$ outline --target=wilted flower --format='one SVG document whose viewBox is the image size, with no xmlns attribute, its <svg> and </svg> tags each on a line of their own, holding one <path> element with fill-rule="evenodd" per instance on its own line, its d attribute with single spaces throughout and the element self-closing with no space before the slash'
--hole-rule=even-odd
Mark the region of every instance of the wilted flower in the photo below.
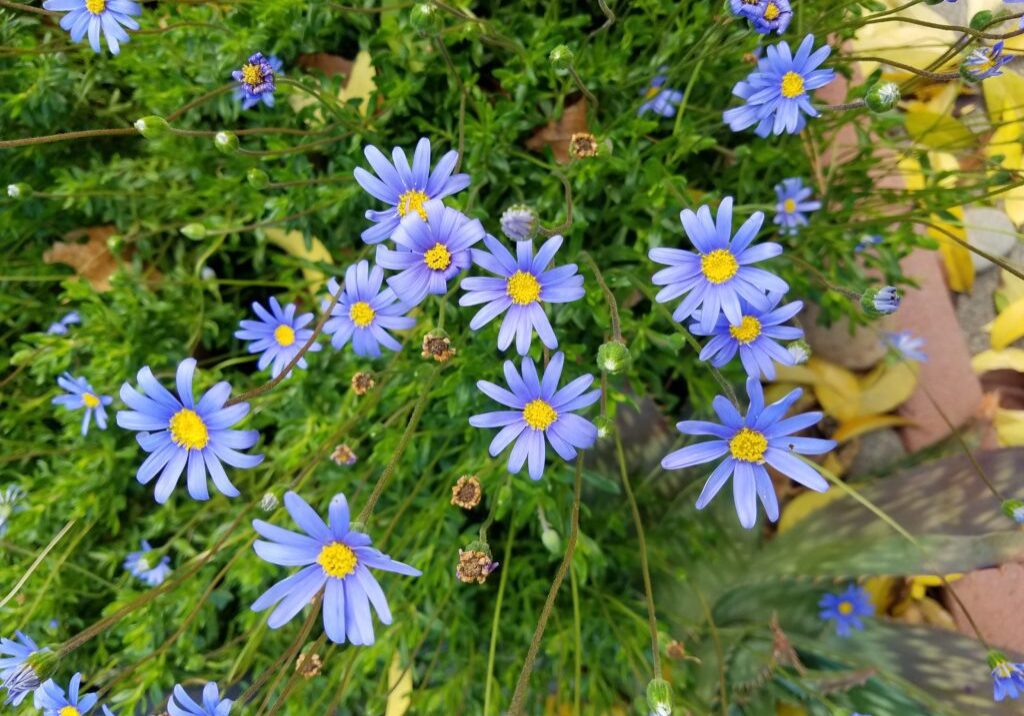
<svg viewBox="0 0 1024 716">
<path fill-rule="evenodd" d="M 432 359 L 437 362 L 442 363 L 449 361 L 457 352 L 456 348 L 451 347 L 451 342 L 448 337 L 432 333 L 429 333 L 424 336 L 422 344 L 421 356 L 426 359 Z"/>
<path fill-rule="evenodd" d="M 104 35 L 111 54 L 116 55 L 120 53 L 120 43 L 128 42 L 130 38 L 124 27 L 137 31 L 140 26 L 132 16 L 140 16 L 142 12 L 141 4 L 128 0 L 47 0 L 43 4 L 44 9 L 57 12 L 68 12 L 60 20 L 60 27 L 69 32 L 72 42 L 79 43 L 88 32 L 90 46 L 97 53 L 101 52 L 100 35 Z"/>
<path fill-rule="evenodd" d="M 339 444 L 334 449 L 330 457 L 332 461 L 339 465 L 344 465 L 349 466 L 354 465 L 357 461 L 357 457 L 353 450 L 346 444 Z"/>
<path fill-rule="evenodd" d="M 492 560 L 491 555 L 484 551 L 460 549 L 456 575 L 459 580 L 465 583 L 474 583 L 483 584 L 489 575 L 498 568 L 499 563 Z"/>
<path fill-rule="evenodd" d="M 0 638 L 0 688 L 6 688 L 8 692 L 5 704 L 17 706 L 23 701 L 25 697 L 40 686 L 39 676 L 26 660 L 33 654 L 50 650 L 40 648 L 32 639 L 20 631 L 15 631 L 15 639 Z"/>
<path fill-rule="evenodd" d="M 356 372 L 351 379 L 351 388 L 356 395 L 360 396 L 364 395 L 375 386 L 375 382 L 371 373 L 365 372 Z"/>
<path fill-rule="evenodd" d="M 302 653 L 296 658 L 295 668 L 298 673 L 308 680 L 313 678 L 321 673 L 323 664 L 321 657 L 315 653 L 306 654 Z"/>
<path fill-rule="evenodd" d="M 482 487 L 478 478 L 474 475 L 464 475 L 459 477 L 456 483 L 452 487 L 452 493 L 451 504 L 455 505 L 464 509 L 473 509 L 480 503 L 482 496 Z"/>
<path fill-rule="evenodd" d="M 599 151 L 599 146 L 597 140 L 593 134 L 588 132 L 580 132 L 571 135 L 568 147 L 569 154 L 576 159 L 588 158 L 596 156 Z"/>
<path fill-rule="evenodd" d="M 901 293 L 895 286 L 885 286 L 880 289 L 868 289 L 861 296 L 861 306 L 869 315 L 880 316 L 892 314 L 898 310 L 901 300 Z"/>
<path fill-rule="evenodd" d="M 148 540 L 141 540 L 141 551 L 129 553 L 124 563 L 124 568 L 151 587 L 157 586 L 163 583 L 171 571 L 169 556 L 163 556 L 155 566 L 148 554 L 153 550 Z"/>
<path fill-rule="evenodd" d="M 1001 40 L 990 48 L 979 48 L 973 51 L 963 64 L 962 74 L 970 81 L 978 82 L 988 78 L 1002 74 L 1001 68 L 1012 60 L 1013 56 L 1003 56 L 1004 42 Z"/>
</svg>

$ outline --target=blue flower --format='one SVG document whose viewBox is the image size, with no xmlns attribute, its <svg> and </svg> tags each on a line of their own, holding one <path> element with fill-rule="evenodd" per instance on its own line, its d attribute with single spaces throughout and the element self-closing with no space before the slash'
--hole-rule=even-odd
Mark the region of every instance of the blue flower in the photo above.
<svg viewBox="0 0 1024 716">
<path fill-rule="evenodd" d="M 667 77 L 664 73 L 667 68 L 662 68 L 652 80 L 644 96 L 645 100 L 638 110 L 638 116 L 651 111 L 664 117 L 674 117 L 677 111 L 677 107 L 682 101 L 684 93 L 675 89 L 664 87 Z"/>
<path fill-rule="evenodd" d="M 350 530 L 350 510 L 344 494 L 335 494 L 329 505 L 329 527 L 313 509 L 294 492 L 287 492 L 284 499 L 285 507 L 304 535 L 258 520 L 252 521 L 255 530 L 269 541 L 256 540 L 253 548 L 261 558 L 270 563 L 283 566 L 303 566 L 301 570 L 271 587 L 252 606 L 253 611 L 262 611 L 276 604 L 267 624 L 274 630 L 288 622 L 323 591 L 323 622 L 328 638 L 339 645 L 347 640 L 354 645 L 374 644 L 374 632 L 370 608 L 371 604 L 382 624 L 390 624 L 392 619 L 387 600 L 370 568 L 416 577 L 422 574 L 419 570 L 394 560 L 373 547 L 369 535 Z"/>
<path fill-rule="evenodd" d="M 153 550 L 148 540 L 141 540 L 141 551 L 129 553 L 124 563 L 124 568 L 151 587 L 157 586 L 163 583 L 171 571 L 169 556 L 163 556 L 157 565 L 153 565 L 147 555 Z"/>
<path fill-rule="evenodd" d="M 50 678 L 35 691 L 34 702 L 35 707 L 43 712 L 44 716 L 73 716 L 86 713 L 95 705 L 98 699 L 97 694 L 92 693 L 79 696 L 79 689 L 81 678 L 81 673 L 75 673 L 70 680 L 67 694 Z"/>
<path fill-rule="evenodd" d="M 499 277 L 473 277 L 464 279 L 461 286 L 468 292 L 460 298 L 459 304 L 463 306 L 486 304 L 470 322 L 471 330 L 478 330 L 499 315 L 505 314 L 498 337 L 498 348 L 503 351 L 507 349 L 515 336 L 517 352 L 526 356 L 531 345 L 534 329 L 547 349 L 555 349 L 559 344 L 543 308 L 543 303 L 565 303 L 577 300 L 584 296 L 583 277 L 577 273 L 576 263 L 548 268 L 564 239 L 560 236 L 553 236 L 543 244 L 539 251 L 534 255 L 532 240 L 519 241 L 515 258 L 497 239 L 488 235 L 483 239 L 490 253 L 473 248 L 472 254 L 474 262 Z"/>
<path fill-rule="evenodd" d="M 70 410 L 85 409 L 81 429 L 81 434 L 86 436 L 91 421 L 94 415 L 97 425 L 101 430 L 105 430 L 107 426 L 107 418 L 105 406 L 110 405 L 113 397 L 98 394 L 83 377 L 74 378 L 70 373 L 66 372 L 57 378 L 58 385 L 65 390 L 67 394 L 54 397 L 51 402 L 55 405 L 61 405 Z"/>
<path fill-rule="evenodd" d="M 130 38 L 124 27 L 137 31 L 140 25 L 131 17 L 141 15 L 142 9 L 140 4 L 127 0 L 47 0 L 43 4 L 43 8 L 50 11 L 67 12 L 60 20 L 60 27 L 69 32 L 72 42 L 79 43 L 88 31 L 90 46 L 97 53 L 101 52 L 100 35 L 102 31 L 111 54 L 117 55 L 120 51 L 120 43 L 128 42 Z"/>
<path fill-rule="evenodd" d="M 50 325 L 47 330 L 47 334 L 60 335 L 65 335 L 68 331 L 68 326 L 81 323 L 80 315 L 75 311 L 70 311 L 58 321 Z"/>
<path fill-rule="evenodd" d="M 811 105 L 809 92 L 829 84 L 836 77 L 832 69 L 816 69 L 831 53 L 827 45 L 812 53 L 814 35 L 807 35 L 793 57 L 786 41 L 767 47 L 767 56 L 758 62 L 757 70 L 734 87 L 733 94 L 745 100 L 744 105 L 725 111 L 723 118 L 733 131 L 741 131 L 756 124 L 756 135 L 765 137 L 770 134 L 799 133 L 806 124 L 805 114 L 814 118 L 820 113 Z"/>
<path fill-rule="evenodd" d="M 394 147 L 392 155 L 394 164 L 388 161 L 384 154 L 371 144 L 364 148 L 364 154 L 377 176 L 373 175 L 361 168 L 356 168 L 354 174 L 356 180 L 365 191 L 392 207 L 383 211 L 367 211 L 365 217 L 376 224 L 362 233 L 362 238 L 366 243 L 375 244 L 391 236 L 404 216 L 414 213 L 419 214 L 422 219 L 427 220 L 424 205 L 430 200 L 441 199 L 462 190 L 470 184 L 470 177 L 466 174 L 452 174 L 458 159 L 458 153 L 453 150 L 442 156 L 432 171 L 430 167 L 431 151 L 429 139 L 423 137 L 417 144 L 411 168 L 402 147 Z"/>
<path fill-rule="evenodd" d="M 781 35 L 788 27 L 792 19 L 792 13 L 789 0 L 730 0 L 730 6 L 733 14 L 750 20 L 758 33 L 767 34 L 774 31 Z"/>
<path fill-rule="evenodd" d="M 15 631 L 15 639 L 0 638 L 0 688 L 8 689 L 8 695 L 4 703 L 8 705 L 19 705 L 29 693 L 39 686 L 38 681 L 33 684 L 18 684 L 16 677 L 26 668 L 26 661 L 30 655 L 42 651 L 49 651 L 49 649 L 40 649 L 32 639 L 20 631 Z"/>
<path fill-rule="evenodd" d="M 391 288 L 381 290 L 384 274 L 380 267 L 374 265 L 371 271 L 368 262 L 364 260 L 346 269 L 343 293 L 331 312 L 331 317 L 324 325 L 324 334 L 333 336 L 331 343 L 334 348 L 341 349 L 351 340 L 354 352 L 358 355 L 366 357 L 380 357 L 382 345 L 392 351 L 399 351 L 402 345 L 389 334 L 388 330 L 407 330 L 415 325 L 415 319 L 404 315 L 410 309 L 399 301 Z M 327 284 L 330 295 L 335 296 L 341 289 L 333 277 Z M 325 310 L 328 303 L 324 302 Z"/>
<path fill-rule="evenodd" d="M 884 240 L 882 236 L 878 235 L 863 235 L 853 249 L 855 253 L 859 253 L 872 246 L 881 244 Z"/>
<path fill-rule="evenodd" d="M 1024 664 L 1010 662 L 1002 653 L 993 651 L 989 653 L 988 661 L 992 670 L 993 686 L 993 701 L 1001 701 L 1007 697 L 1017 700 L 1024 692 Z"/>
<path fill-rule="evenodd" d="M 181 685 L 175 685 L 172 696 L 169 700 L 167 709 L 170 716 L 229 716 L 233 701 L 229 699 L 220 699 L 218 685 L 214 682 L 208 682 L 204 687 L 202 697 L 202 704 L 195 702 L 187 693 Z"/>
<path fill-rule="evenodd" d="M 9 485 L 0 491 L 0 537 L 4 536 L 8 529 L 8 521 L 13 514 L 23 511 L 25 507 L 21 503 L 25 495 L 24 491 L 17 485 Z M 0 682 L 2 682 L 2 676 L 0 676 Z"/>
<path fill-rule="evenodd" d="M 243 109 L 249 109 L 262 101 L 267 107 L 273 107 L 275 102 L 274 94 L 276 90 L 275 75 L 281 73 L 282 63 L 280 59 L 276 57 L 265 58 L 260 52 L 255 52 L 240 69 L 232 72 L 232 77 L 240 84 L 235 88 L 234 97 L 241 101 Z"/>
<path fill-rule="evenodd" d="M 802 301 L 794 301 L 776 309 L 782 294 L 770 294 L 770 310 L 762 310 L 752 306 L 745 301 L 741 302 L 743 316 L 739 322 L 732 323 L 724 316 L 720 316 L 711 331 L 704 332 L 698 323 L 691 324 L 690 329 L 695 335 L 712 336 L 699 355 L 700 360 L 710 360 L 711 364 L 719 368 L 727 364 L 738 352 L 743 366 L 748 376 L 756 378 L 762 375 L 769 381 L 775 378 L 775 362 L 784 365 L 794 365 L 796 361 L 790 351 L 778 344 L 778 340 L 796 340 L 802 338 L 804 332 L 798 327 L 782 325 L 796 315 L 803 307 Z"/>
<path fill-rule="evenodd" d="M 137 472 L 138 482 L 148 484 L 160 471 L 155 490 L 155 500 L 162 505 L 168 500 L 187 464 L 187 485 L 190 496 L 198 500 L 208 500 L 207 470 L 218 491 L 231 498 L 240 494 L 227 477 L 221 461 L 238 468 L 251 468 L 261 463 L 264 456 L 238 452 L 252 447 L 260 437 L 256 430 L 243 431 L 229 429 L 249 413 L 249 404 L 244 402 L 224 407 L 231 391 L 230 383 L 221 382 L 206 391 L 198 402 L 194 401 L 192 384 L 196 361 L 190 357 L 179 364 L 176 375 L 177 398 L 155 379 L 148 365 L 138 372 L 137 378 L 144 395 L 124 382 L 120 392 L 121 399 L 133 410 L 117 412 L 117 424 L 124 429 L 138 431 L 137 440 L 144 451 L 150 453 Z"/>
<path fill-rule="evenodd" d="M 520 375 L 511 361 L 504 362 L 504 374 L 510 391 L 487 381 L 477 381 L 477 387 L 487 396 L 510 409 L 473 415 L 468 422 L 476 428 L 501 428 L 490 444 L 490 456 L 495 457 L 514 441 L 508 462 L 509 472 L 518 473 L 528 459 L 530 479 L 538 480 L 542 477 L 545 465 L 547 443 L 567 462 L 577 456 L 576 449 L 591 448 L 597 437 L 597 426 L 573 412 L 591 405 L 599 399 L 601 390 L 585 392 L 593 382 L 593 375 L 585 374 L 558 390 L 565 354 L 556 352 L 540 378 L 532 358 L 523 358 Z"/>
<path fill-rule="evenodd" d="M 469 218 L 457 210 L 447 207 L 439 200 L 430 200 L 423 204 L 421 213 L 408 215 L 395 230 L 392 237 L 398 250 L 377 246 L 376 261 L 381 267 L 401 272 L 386 281 L 403 303 L 415 307 L 429 294 L 441 295 L 447 292 L 447 281 L 471 264 L 471 247 L 486 235 L 480 220 Z"/>
<path fill-rule="evenodd" d="M 870 310 L 877 315 L 889 315 L 897 311 L 901 302 L 901 293 L 896 287 L 888 285 L 878 289 L 871 289 L 865 293 L 865 299 L 870 301 Z"/>
<path fill-rule="evenodd" d="M 825 594 L 819 602 L 820 612 L 820 619 L 828 621 L 834 621 L 837 635 L 841 637 L 849 637 L 852 629 L 862 630 L 864 626 L 861 617 L 869 617 L 874 615 L 875 609 L 866 590 L 859 586 L 851 584 L 840 594 Z"/>
<path fill-rule="evenodd" d="M 682 469 L 725 457 L 708 478 L 695 506 L 702 510 L 719 491 L 729 477 L 733 476 L 734 501 L 741 525 L 748 529 L 755 525 L 757 513 L 757 500 L 759 496 L 769 521 L 777 521 L 779 514 L 779 506 L 772 481 L 766 469 L 766 464 L 812 490 L 823 492 L 828 489 L 828 483 L 817 471 L 793 454 L 813 455 L 827 453 L 836 446 L 835 441 L 793 435 L 818 423 L 822 417 L 822 412 L 810 412 L 784 418 L 788 410 L 802 396 L 802 389 L 794 390 L 775 403 L 765 406 L 762 388 L 757 379 L 748 377 L 746 387 L 750 403 L 745 417 L 741 416 L 736 407 L 723 396 L 717 396 L 711 403 L 721 423 L 702 421 L 681 421 L 676 428 L 685 435 L 710 435 L 716 439 L 685 447 L 666 456 L 660 463 L 665 470 Z"/>
<path fill-rule="evenodd" d="M 904 358 L 921 362 L 925 362 L 929 359 L 927 355 L 922 349 L 925 343 L 924 339 L 915 337 L 908 331 L 902 331 L 900 332 L 888 332 L 883 334 L 883 343 L 894 350 Z"/>
<path fill-rule="evenodd" d="M 712 220 L 709 206 L 701 206 L 696 213 L 686 209 L 681 212 L 680 218 L 685 231 L 698 252 L 656 247 L 649 252 L 650 259 L 669 266 L 653 275 L 653 284 L 665 286 L 657 295 L 657 302 L 664 303 L 688 293 L 672 315 L 680 323 L 700 309 L 700 327 L 709 334 L 722 311 L 731 323 L 739 324 L 742 319 L 741 297 L 760 310 L 768 310 L 772 306 L 764 292 L 784 294 L 788 291 L 788 284 L 771 273 L 748 265 L 782 254 L 782 247 L 776 243 L 765 243 L 750 247 L 763 222 L 763 212 L 755 212 L 732 237 L 732 197 L 725 197 L 718 208 L 717 223 Z"/>
<path fill-rule="evenodd" d="M 1003 56 L 1004 43 L 1001 39 L 992 48 L 978 48 L 972 52 L 963 64 L 964 72 L 970 80 L 978 82 L 988 78 L 1002 74 L 1001 69 L 1004 65 L 1012 61 L 1013 56 Z"/>
<path fill-rule="evenodd" d="M 776 215 L 773 222 L 782 226 L 782 232 L 792 235 L 797 234 L 800 226 L 807 225 L 808 221 L 805 214 L 821 209 L 821 202 L 810 200 L 812 189 L 804 186 L 801 178 L 788 178 L 775 186 L 775 190 L 778 199 Z"/>
<path fill-rule="evenodd" d="M 236 338 L 251 341 L 248 346 L 248 353 L 262 353 L 258 361 L 258 368 L 262 370 L 272 363 L 271 375 L 275 379 L 299 352 L 313 334 L 313 330 L 305 327 L 313 320 L 313 313 L 306 313 L 296 317 L 296 306 L 292 303 L 283 309 L 276 298 L 269 298 L 270 312 L 257 302 L 252 303 L 252 307 L 259 320 L 242 320 L 238 331 L 234 334 Z M 299 368 L 307 368 L 306 358 L 302 356 L 296 364 Z M 315 341 L 310 347 L 309 352 L 318 351 L 323 347 Z"/>
<path fill-rule="evenodd" d="M 500 218 L 500 228 L 507 238 L 519 241 L 532 238 L 537 230 L 538 222 L 536 214 L 529 206 L 522 204 L 517 204 L 511 206 L 503 212 Z"/>
</svg>

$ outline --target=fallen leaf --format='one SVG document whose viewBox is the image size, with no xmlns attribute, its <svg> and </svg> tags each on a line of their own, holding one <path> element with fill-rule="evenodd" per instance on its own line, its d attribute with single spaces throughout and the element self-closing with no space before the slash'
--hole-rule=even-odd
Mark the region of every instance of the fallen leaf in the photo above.
<svg viewBox="0 0 1024 716">
<path fill-rule="evenodd" d="M 534 135 L 526 140 L 526 146 L 529 150 L 540 152 L 546 147 L 550 147 L 557 162 L 563 164 L 568 163 L 570 159 L 568 147 L 570 138 L 574 134 L 588 131 L 586 120 L 587 106 L 585 100 L 581 99 L 576 102 L 565 107 L 561 118 L 536 131 Z"/>
<path fill-rule="evenodd" d="M 1005 348 L 1024 335 L 1024 299 L 1018 299 L 1006 307 L 987 328 L 990 330 L 993 349 L 1000 350 Z"/>
<path fill-rule="evenodd" d="M 352 99 L 360 99 L 361 103 L 359 108 L 360 114 L 365 116 L 368 110 L 371 94 L 377 89 L 374 81 L 375 73 L 370 54 L 366 51 L 360 51 L 355 58 L 348 81 L 337 96 L 341 102 L 345 103 Z"/>
<path fill-rule="evenodd" d="M 412 666 L 403 669 L 398 653 L 394 652 L 389 669 L 388 678 L 389 691 L 387 701 L 385 716 L 403 716 L 407 711 L 411 703 L 411 697 L 413 686 Z"/>
<path fill-rule="evenodd" d="M 345 104 L 352 99 L 360 99 L 359 113 L 364 115 L 368 112 L 370 96 L 377 89 L 374 80 L 375 72 L 369 52 L 360 51 L 354 60 L 327 53 L 313 53 L 300 55 L 297 64 L 301 67 L 316 69 L 328 76 L 342 76 L 346 78 L 337 94 L 338 102 Z M 307 93 L 295 92 L 288 96 L 289 105 L 296 111 L 317 103 L 316 99 Z M 323 114 L 320 107 L 316 112 L 316 119 L 323 123 Z"/>
<path fill-rule="evenodd" d="M 856 375 L 849 370 L 815 357 L 811 357 L 806 364 L 807 368 L 817 375 L 818 380 L 813 385 L 815 396 L 825 412 L 841 422 L 852 419 L 859 414 L 860 396 L 860 387 Z"/>
<path fill-rule="evenodd" d="M 999 445 L 1003 447 L 1012 446 L 1024 446 L 1024 410 L 1017 410 L 999 409 L 996 414 L 994 424 Z"/>
<path fill-rule="evenodd" d="M 919 365 L 915 362 L 904 362 L 897 363 L 882 363 L 865 376 L 860 379 L 860 389 L 859 416 L 875 417 L 890 412 L 906 401 L 915 390 Z"/>
<path fill-rule="evenodd" d="M 304 234 L 296 230 L 289 232 L 276 228 L 272 228 L 264 230 L 268 241 L 284 250 L 289 254 L 298 258 L 313 262 L 334 263 L 333 258 L 323 243 L 318 238 L 312 237 L 309 248 L 307 248 Z M 303 267 L 302 271 L 305 278 L 313 284 L 312 288 L 317 289 L 324 281 L 325 277 L 322 271 L 308 267 Z"/>
<path fill-rule="evenodd" d="M 66 242 L 56 242 L 42 255 L 45 263 L 62 263 L 71 267 L 79 277 L 86 279 L 96 291 L 103 292 L 111 290 L 110 277 L 117 268 L 117 261 L 108 246 L 107 239 L 116 233 L 116 227 L 111 225 L 89 228 L 82 231 L 71 232 L 65 236 Z M 89 237 L 86 243 L 78 243 L 75 239 L 79 238 L 83 233 Z"/>
<path fill-rule="evenodd" d="M 973 369 L 977 374 L 998 370 L 1012 370 L 1024 373 L 1024 349 L 1014 348 L 1007 348 L 1003 350 L 987 350 L 973 357 L 971 363 Z"/>
<path fill-rule="evenodd" d="M 891 427 L 904 426 L 913 423 L 910 419 L 892 415 L 864 415 L 840 423 L 838 427 L 832 436 L 833 439 L 840 443 L 846 442 L 856 437 L 873 431 Z"/>
<path fill-rule="evenodd" d="M 843 496 L 844 493 L 840 490 L 831 489 L 823 493 L 808 491 L 801 493 L 786 504 L 778 524 L 778 532 L 782 533 L 791 528 L 802 519 L 818 509 Z"/>
<path fill-rule="evenodd" d="M 909 136 L 915 141 L 926 146 L 931 149 L 946 150 L 962 149 L 973 145 L 976 140 L 975 135 L 961 122 L 949 114 L 942 114 L 921 110 L 908 112 L 904 115 L 906 128 Z"/>
</svg>

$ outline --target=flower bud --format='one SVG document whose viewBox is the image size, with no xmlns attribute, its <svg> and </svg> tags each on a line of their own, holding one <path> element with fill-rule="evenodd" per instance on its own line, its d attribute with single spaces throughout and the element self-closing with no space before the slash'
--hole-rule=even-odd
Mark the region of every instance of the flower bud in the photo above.
<svg viewBox="0 0 1024 716">
<path fill-rule="evenodd" d="M 135 129 L 143 136 L 148 139 L 156 138 L 165 135 L 169 128 L 169 124 L 163 117 L 155 115 L 151 115 L 139 119 L 134 122 Z"/>
<path fill-rule="evenodd" d="M 442 14 L 432 2 L 423 2 L 416 5 L 411 9 L 409 17 L 410 23 L 414 29 L 425 34 L 432 34 L 438 32 L 441 28 L 443 24 Z"/>
<path fill-rule="evenodd" d="M 545 548 L 552 554 L 557 556 L 562 554 L 562 547 L 561 538 L 558 532 L 549 526 L 547 526 L 542 530 L 541 541 Z"/>
<path fill-rule="evenodd" d="M 901 94 L 898 84 L 891 82 L 878 82 L 869 89 L 865 96 L 865 101 L 869 110 L 876 113 L 886 112 L 894 108 L 901 99 Z"/>
<path fill-rule="evenodd" d="M 31 186 L 25 183 L 14 183 L 7 185 L 7 196 L 12 199 L 18 200 L 26 198 L 32 194 L 32 190 Z"/>
<path fill-rule="evenodd" d="M 500 225 L 503 233 L 509 238 L 516 241 L 531 239 L 535 234 L 538 227 L 538 218 L 532 208 L 524 204 L 514 204 L 504 211 L 500 219 Z"/>
<path fill-rule="evenodd" d="M 982 31 L 992 24 L 993 18 L 993 13 L 988 10 L 983 10 L 976 13 L 971 19 L 969 25 L 973 30 Z"/>
<path fill-rule="evenodd" d="M 188 238 L 195 240 L 201 240 L 205 238 L 207 234 L 207 229 L 202 223 L 190 223 L 180 229 L 181 233 Z"/>
<path fill-rule="evenodd" d="M 566 45 L 562 44 L 555 47 L 549 54 L 549 60 L 556 69 L 567 69 L 574 63 L 574 54 Z"/>
<path fill-rule="evenodd" d="M 668 682 L 661 678 L 651 679 L 647 687 L 647 704 L 652 713 L 658 716 L 670 716 L 672 712 L 671 688 Z"/>
<path fill-rule="evenodd" d="M 113 253 L 118 253 L 123 245 L 124 237 L 119 234 L 113 234 L 108 237 L 106 241 L 108 249 Z"/>
<path fill-rule="evenodd" d="M 228 154 L 234 153 L 238 150 L 239 144 L 238 138 L 233 132 L 225 131 L 218 131 L 214 138 L 214 142 L 217 149 L 223 153 Z"/>
<path fill-rule="evenodd" d="M 803 340 L 797 340 L 787 345 L 787 350 L 794 359 L 794 365 L 801 365 L 807 362 L 811 355 L 811 349 L 808 343 Z"/>
<path fill-rule="evenodd" d="M 250 186 L 255 189 L 260 190 L 266 187 L 269 182 L 269 175 L 264 171 L 257 168 L 250 168 L 247 173 L 247 180 Z"/>
<path fill-rule="evenodd" d="M 610 436 L 614 429 L 614 421 L 610 418 L 606 416 L 598 416 L 593 422 L 597 428 L 598 434 L 598 440 L 602 440 Z"/>
<path fill-rule="evenodd" d="M 601 345 L 598 350 L 597 359 L 598 366 L 601 370 L 611 374 L 619 373 L 627 367 L 631 359 L 631 355 L 629 350 L 623 342 L 619 341 L 609 341 Z"/>
<path fill-rule="evenodd" d="M 1024 524 L 1024 501 L 1017 499 L 1004 500 L 1002 504 L 1002 509 L 1005 514 L 1019 524 Z"/>
<path fill-rule="evenodd" d="M 899 308 L 901 297 L 899 290 L 892 286 L 885 286 L 880 289 L 869 288 L 862 294 L 860 303 L 863 310 L 870 316 L 876 317 L 893 314 Z"/>
<path fill-rule="evenodd" d="M 259 506 L 262 511 L 266 513 L 270 513 L 277 509 L 280 503 L 278 497 L 272 492 L 266 492 L 260 500 Z"/>
<path fill-rule="evenodd" d="M 204 281 L 213 281 L 216 277 L 216 272 L 212 268 L 208 266 L 204 266 L 200 272 L 200 278 Z"/>
</svg>

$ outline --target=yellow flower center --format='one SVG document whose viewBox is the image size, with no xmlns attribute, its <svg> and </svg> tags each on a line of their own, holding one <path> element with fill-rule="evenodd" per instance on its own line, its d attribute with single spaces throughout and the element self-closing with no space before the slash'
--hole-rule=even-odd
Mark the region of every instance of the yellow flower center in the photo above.
<svg viewBox="0 0 1024 716">
<path fill-rule="evenodd" d="M 646 99 L 650 99 L 658 95 L 662 88 L 655 86 L 650 86 L 646 92 L 645 97 Z"/>
<path fill-rule="evenodd" d="M 784 201 L 783 205 L 785 213 L 794 213 L 797 207 L 795 199 L 789 198 Z"/>
<path fill-rule="evenodd" d="M 200 416 L 191 409 L 183 408 L 170 418 L 169 427 L 172 441 L 177 445 L 188 450 L 201 450 L 209 443 L 209 436 L 207 428 Z"/>
<path fill-rule="evenodd" d="M 701 256 L 701 272 L 709 282 L 715 284 L 721 284 L 732 278 L 738 271 L 739 265 L 733 254 L 728 249 L 717 249 Z"/>
<path fill-rule="evenodd" d="M 94 408 L 100 405 L 100 399 L 95 395 L 91 393 L 84 393 L 82 397 L 84 404 L 89 408 Z"/>
<path fill-rule="evenodd" d="M 339 542 L 333 542 L 323 547 L 317 559 L 326 575 L 335 578 L 343 578 L 354 572 L 357 564 L 357 556 L 349 546 Z"/>
<path fill-rule="evenodd" d="M 777 5 L 773 2 L 769 2 L 766 7 L 763 16 L 765 20 L 770 21 L 776 20 L 780 16 L 781 12 Z"/>
<path fill-rule="evenodd" d="M 352 321 L 357 327 L 362 328 L 369 326 L 375 317 L 375 313 L 368 303 L 364 302 L 357 302 L 352 304 L 349 310 L 349 316 Z"/>
<path fill-rule="evenodd" d="M 427 221 L 427 215 L 423 205 L 429 198 L 423 191 L 417 190 L 409 190 L 399 196 L 397 208 L 400 217 L 404 217 L 411 212 L 417 212 L 422 220 Z"/>
<path fill-rule="evenodd" d="M 546 430 L 557 419 L 558 415 L 556 411 L 546 402 L 540 399 L 535 399 L 527 404 L 523 410 L 523 417 L 528 426 L 535 430 Z"/>
<path fill-rule="evenodd" d="M 793 71 L 789 71 L 783 76 L 781 84 L 781 93 L 784 98 L 794 98 L 804 94 L 804 81 L 801 75 Z"/>
<path fill-rule="evenodd" d="M 839 613 L 845 616 L 853 613 L 854 609 L 853 604 L 847 601 L 843 601 L 838 605 L 838 609 Z"/>
<path fill-rule="evenodd" d="M 742 344 L 748 344 L 757 339 L 761 332 L 762 327 L 760 321 L 753 316 L 743 316 L 741 322 L 738 326 L 730 325 L 728 330 L 732 337 Z"/>
<path fill-rule="evenodd" d="M 1007 661 L 1002 661 L 995 666 L 994 672 L 1001 678 L 1010 678 L 1013 671 L 1011 664 Z"/>
<path fill-rule="evenodd" d="M 280 324 L 275 330 L 273 335 L 275 339 L 281 347 L 287 347 L 292 345 L 295 341 L 295 332 L 291 327 L 285 324 Z"/>
<path fill-rule="evenodd" d="M 768 447 L 768 442 L 762 433 L 747 428 L 743 428 L 729 440 L 729 447 L 732 457 L 737 460 L 754 463 L 764 463 L 763 456 Z"/>
<path fill-rule="evenodd" d="M 79 710 L 75 707 L 70 705 L 61 708 L 58 712 L 59 716 L 81 716 Z M 88 0 L 89 4 L 97 1 L 97 0 Z M 103 0 L 98 0 L 101 6 L 102 6 Z"/>
<path fill-rule="evenodd" d="M 448 268 L 451 263 L 451 254 L 447 248 L 440 243 L 436 243 L 433 247 L 426 251 L 424 255 L 424 262 L 431 270 L 443 270 Z"/>
<path fill-rule="evenodd" d="M 259 65 L 253 64 L 244 64 L 241 69 L 243 83 L 251 86 L 255 86 L 263 83 L 264 79 L 263 71 Z"/>
<path fill-rule="evenodd" d="M 526 305 L 538 300 L 541 289 L 540 283 L 531 273 L 522 271 L 516 271 L 507 281 L 507 295 L 511 298 L 513 302 L 519 305 Z"/>
<path fill-rule="evenodd" d="M 95 15 L 99 15 L 105 10 L 106 4 L 106 0 L 86 0 L 85 5 L 86 9 L 91 13 Z M 61 716 L 67 716 L 62 711 Z M 75 711 L 76 715 L 77 711 Z"/>
</svg>

